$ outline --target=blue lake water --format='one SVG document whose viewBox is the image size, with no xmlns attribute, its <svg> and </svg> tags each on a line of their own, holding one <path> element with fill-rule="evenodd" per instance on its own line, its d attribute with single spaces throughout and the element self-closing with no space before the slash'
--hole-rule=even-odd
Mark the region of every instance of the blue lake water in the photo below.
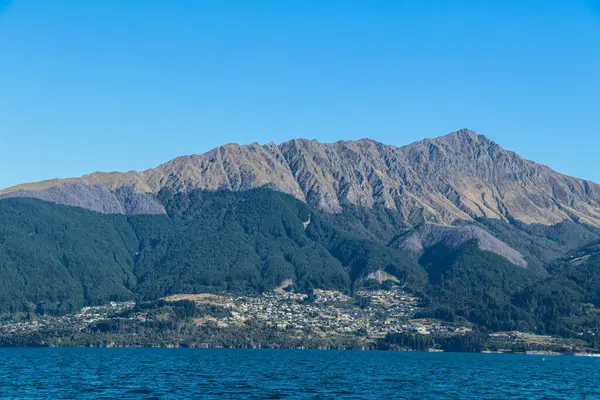
<svg viewBox="0 0 600 400">
<path fill-rule="evenodd" d="M 0 349 L 0 399 L 116 399 L 245 398 L 268 399 L 403 399 L 600 399 L 600 358 L 577 357 L 440 353 L 279 350 L 185 349 Z"/>
</svg>

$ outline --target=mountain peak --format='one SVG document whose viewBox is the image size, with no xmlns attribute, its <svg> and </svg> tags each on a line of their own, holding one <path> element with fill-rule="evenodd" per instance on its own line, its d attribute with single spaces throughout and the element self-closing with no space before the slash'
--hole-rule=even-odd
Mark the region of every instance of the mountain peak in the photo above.
<svg viewBox="0 0 600 400">
<path fill-rule="evenodd" d="M 451 141 L 465 143 L 472 143 L 475 145 L 485 145 L 483 146 L 497 145 L 494 141 L 484 135 L 479 134 L 476 132 L 465 128 L 434 139 L 434 141 L 444 141 L 449 142 Z"/>
<path fill-rule="evenodd" d="M 454 131 L 440 137 L 449 137 L 468 138 L 475 139 L 479 137 L 480 135 L 476 132 L 467 128 L 463 128 L 456 131 Z"/>
<path fill-rule="evenodd" d="M 474 139 L 480 137 L 486 137 L 482 135 L 479 135 L 478 133 L 467 128 L 462 128 L 462 129 L 452 132 L 445 136 L 449 136 L 453 135 L 461 137 L 469 137 Z"/>
</svg>

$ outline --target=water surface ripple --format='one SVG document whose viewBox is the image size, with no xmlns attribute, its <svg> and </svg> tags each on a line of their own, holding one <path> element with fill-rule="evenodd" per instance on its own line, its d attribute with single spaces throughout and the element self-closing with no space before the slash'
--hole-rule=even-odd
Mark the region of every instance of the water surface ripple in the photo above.
<svg viewBox="0 0 600 400">
<path fill-rule="evenodd" d="M 0 349 L 0 399 L 190 399 L 194 398 L 303 399 L 586 399 L 600 399 L 600 362 L 599 358 L 445 353 L 420 353 L 339 351 L 197 349 Z"/>
</svg>

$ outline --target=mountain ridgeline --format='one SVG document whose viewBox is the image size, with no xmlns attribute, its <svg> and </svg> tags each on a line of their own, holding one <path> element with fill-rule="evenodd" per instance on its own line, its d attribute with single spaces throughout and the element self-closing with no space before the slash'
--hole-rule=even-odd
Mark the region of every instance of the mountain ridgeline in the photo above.
<svg viewBox="0 0 600 400">
<path fill-rule="evenodd" d="M 228 144 L 203 154 L 176 158 L 158 167 L 141 172 L 95 173 L 78 178 L 46 181 L 21 185 L 0 191 L 0 197 L 33 197 L 108 213 L 153 214 L 165 211 L 154 199 L 161 190 L 187 191 L 196 189 L 241 191 L 261 187 L 271 188 L 291 195 L 322 211 L 340 213 L 346 205 L 370 209 L 377 206 L 397 211 L 402 220 L 412 224 L 427 222 L 446 224 L 483 218 L 520 221 L 525 223 L 551 225 L 567 220 L 600 227 L 600 186 L 591 182 L 566 176 L 507 151 L 486 137 L 465 129 L 442 137 L 428 139 L 403 147 L 390 146 L 367 139 L 326 144 L 302 139 L 294 140 L 280 144 L 252 145 Z"/>
<path fill-rule="evenodd" d="M 226 145 L 202 155 L 184 156 L 144 172 L 96 173 L 77 178 L 30 183 L 0 191 L 0 313 L 27 312 L 61 314 L 113 300 L 152 300 L 178 293 L 219 292 L 249 293 L 271 290 L 291 279 L 295 290 L 333 289 L 352 294 L 377 272 L 385 272 L 423 299 L 422 315 L 449 320 L 465 319 L 488 330 L 517 329 L 579 337 L 600 330 L 600 264 L 600 185 L 563 175 L 505 150 L 486 137 L 464 130 L 435 139 L 427 139 L 401 148 L 366 140 L 327 144 L 300 139 L 276 145 Z"/>
</svg>

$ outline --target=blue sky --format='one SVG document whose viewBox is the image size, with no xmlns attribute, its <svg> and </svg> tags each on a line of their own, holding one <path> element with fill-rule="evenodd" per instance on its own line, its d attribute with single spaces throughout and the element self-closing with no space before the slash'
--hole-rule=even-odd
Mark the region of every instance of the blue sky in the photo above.
<svg viewBox="0 0 600 400">
<path fill-rule="evenodd" d="M 466 127 L 488 136 L 504 147 L 570 175 L 600 181 L 600 0 L 412 1 L 152 1 L 88 0 L 84 1 L 0 0 L 0 107 L 0 187 L 48 178 L 76 176 L 95 171 L 147 169 L 180 155 L 203 152 L 224 143 L 279 142 L 299 137 L 330 141 L 368 137 L 390 144 L 401 145 Z"/>
</svg>

